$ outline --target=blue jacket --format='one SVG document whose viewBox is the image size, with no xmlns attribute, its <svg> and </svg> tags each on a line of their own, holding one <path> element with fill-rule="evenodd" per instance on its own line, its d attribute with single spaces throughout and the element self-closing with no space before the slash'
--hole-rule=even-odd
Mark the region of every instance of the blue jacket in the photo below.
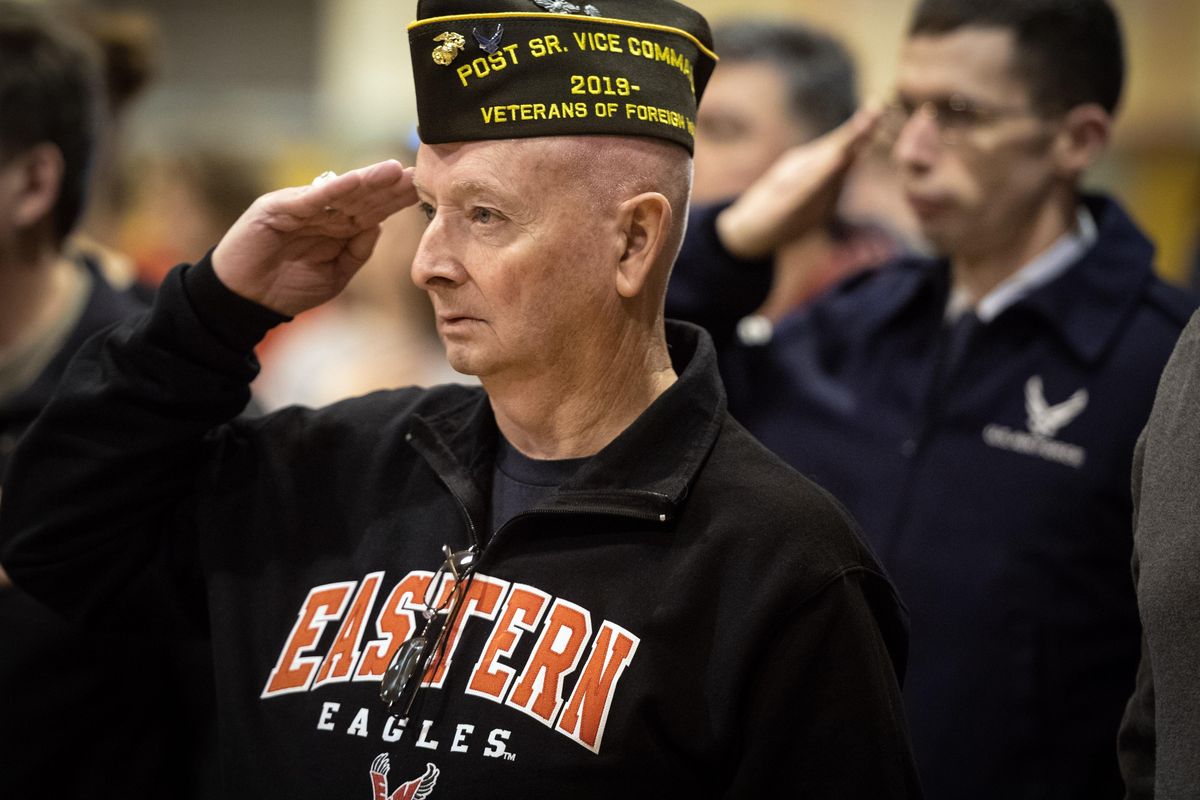
<svg viewBox="0 0 1200 800">
<path fill-rule="evenodd" d="M 975 330 L 955 368 L 939 375 L 949 280 L 946 262 L 908 258 L 851 282 L 780 324 L 767 344 L 750 348 L 734 342 L 728 326 L 738 310 L 726 302 L 704 319 L 726 345 L 722 357 L 733 413 L 771 449 L 840 498 L 861 523 L 912 613 L 911 651 L 905 694 L 915 752 L 928 798 L 1097 798 L 1122 796 L 1114 743 L 1123 706 L 1131 691 L 1139 652 L 1139 624 L 1130 573 L 1130 466 L 1134 444 L 1149 412 L 1160 372 L 1195 304 L 1153 276 L 1151 245 L 1116 204 L 1100 197 L 1086 199 L 1099 227 L 1099 242 L 1072 268 Z M 692 247 L 677 267 L 675 297 L 729 297 L 712 291 L 738 268 L 721 249 L 695 247 L 706 235 L 693 233 Z M 763 281 L 752 273 L 740 290 Z M 699 214 L 697 224 L 711 224 L 711 215 Z"/>
</svg>

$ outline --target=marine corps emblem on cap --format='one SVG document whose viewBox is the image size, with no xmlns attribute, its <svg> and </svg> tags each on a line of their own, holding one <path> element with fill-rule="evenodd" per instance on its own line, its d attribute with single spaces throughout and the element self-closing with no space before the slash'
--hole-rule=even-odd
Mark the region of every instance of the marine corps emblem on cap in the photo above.
<svg viewBox="0 0 1200 800">
<path fill-rule="evenodd" d="M 697 105 L 717 60 L 708 23 L 699 13 L 676 0 L 597 0 L 601 8 L 576 0 L 417 0 L 417 19 L 408 28 L 415 86 L 420 138 L 427 144 L 530 137 L 611 135 L 652 137 L 676 143 L 693 151 Z M 433 63 L 425 56 L 433 48 Z"/>
<path fill-rule="evenodd" d="M 434 42 L 443 42 L 433 51 L 432 56 L 435 63 L 442 66 L 448 66 L 455 60 L 458 54 L 466 45 L 466 39 L 461 35 L 454 32 L 446 32 L 434 37 Z"/>
</svg>

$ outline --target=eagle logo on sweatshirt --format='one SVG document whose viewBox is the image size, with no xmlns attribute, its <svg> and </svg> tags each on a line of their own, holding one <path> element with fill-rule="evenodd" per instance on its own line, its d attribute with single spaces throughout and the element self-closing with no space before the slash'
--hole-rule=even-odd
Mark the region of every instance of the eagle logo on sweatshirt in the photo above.
<svg viewBox="0 0 1200 800">
<path fill-rule="evenodd" d="M 441 772 L 433 763 L 427 763 L 425 772 L 419 777 L 404 783 L 388 795 L 387 775 L 390 769 L 389 757 L 385 752 L 375 758 L 370 769 L 370 776 L 374 792 L 373 800 L 424 800 L 430 796 Z"/>
</svg>

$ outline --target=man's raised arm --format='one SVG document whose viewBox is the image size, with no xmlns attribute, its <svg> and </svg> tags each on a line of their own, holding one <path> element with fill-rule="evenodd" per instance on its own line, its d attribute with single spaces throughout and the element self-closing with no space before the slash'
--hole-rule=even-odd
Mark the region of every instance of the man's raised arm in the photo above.
<svg viewBox="0 0 1200 800">
<path fill-rule="evenodd" d="M 163 615 L 175 615 L 177 576 L 194 574 L 194 544 L 176 512 L 188 503 L 207 445 L 218 428 L 244 410 L 258 366 L 252 350 L 271 327 L 336 296 L 371 253 L 384 218 L 415 201 L 411 170 L 389 161 L 262 196 L 238 220 L 209 257 L 174 270 L 163 283 L 151 312 L 93 337 L 73 360 L 54 398 L 21 441 L 9 464 L 0 501 L 0 562 L 15 584 L 68 616 L 93 618 L 107 615 L 132 593 L 156 593 Z"/>
<path fill-rule="evenodd" d="M 864 107 L 843 124 L 823 136 L 788 150 L 758 179 L 730 205 L 695 209 L 668 289 L 666 315 L 705 326 L 719 344 L 729 341 L 739 319 L 755 310 L 766 298 L 771 286 L 771 263 L 778 248 L 824 224 L 831 216 L 846 173 L 869 140 L 882 114 L 874 105 Z"/>
</svg>

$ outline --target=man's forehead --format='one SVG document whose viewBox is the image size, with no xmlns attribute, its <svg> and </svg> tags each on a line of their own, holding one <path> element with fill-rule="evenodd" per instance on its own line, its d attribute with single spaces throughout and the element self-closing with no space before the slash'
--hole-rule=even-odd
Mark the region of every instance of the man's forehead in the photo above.
<svg viewBox="0 0 1200 800">
<path fill-rule="evenodd" d="M 554 139 L 505 139 L 503 140 L 479 140 L 437 144 L 422 143 L 418 146 L 416 163 L 418 168 L 423 164 L 441 163 L 482 162 L 510 159 L 522 159 L 533 156 L 549 154 Z"/>
<path fill-rule="evenodd" d="M 450 189 L 467 193 L 496 192 L 518 194 L 524 191 L 523 185 L 530 179 L 544 180 L 554 169 L 560 158 L 561 143 L 570 137 L 536 139 L 488 140 L 429 145 L 423 143 L 419 146 L 415 166 L 414 181 L 419 191 Z"/>
<path fill-rule="evenodd" d="M 538 172 L 543 173 L 589 159 L 591 153 L 599 148 L 598 142 L 617 140 L 613 137 L 564 136 L 464 141 L 444 144 L 420 144 L 417 153 L 416 166 L 419 174 L 423 165 L 474 165 L 478 169 L 490 164 L 503 175 L 516 171 L 518 165 L 537 164 Z"/>
<path fill-rule="evenodd" d="M 1027 87 L 1015 71 L 1016 39 L 1012 29 L 996 26 L 970 26 L 939 34 L 918 34 L 907 39 L 902 48 L 897 74 L 897 91 L 922 97 L 938 96 L 959 93 L 980 97 L 1006 97 L 1015 93 L 1027 95 Z"/>
</svg>

